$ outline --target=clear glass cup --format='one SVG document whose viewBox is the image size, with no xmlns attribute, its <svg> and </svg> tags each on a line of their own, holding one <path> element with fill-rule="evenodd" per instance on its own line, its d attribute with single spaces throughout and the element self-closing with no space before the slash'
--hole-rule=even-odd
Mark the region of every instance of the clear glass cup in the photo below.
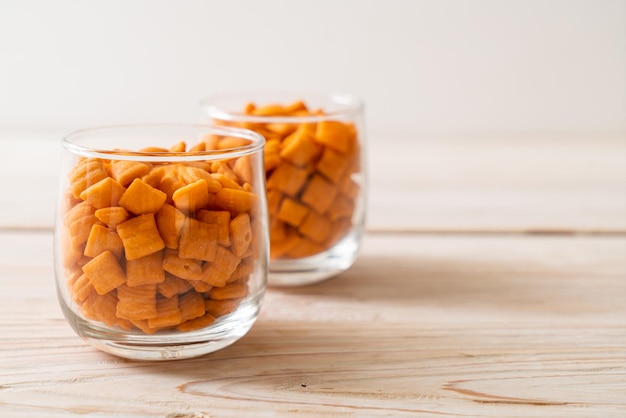
<svg viewBox="0 0 626 418">
<path fill-rule="evenodd" d="M 264 155 L 270 223 L 270 270 L 268 284 L 280 286 L 290 286 L 311 284 L 330 278 L 351 267 L 357 257 L 364 229 L 366 176 L 363 103 L 351 96 L 339 94 L 328 95 L 265 92 L 226 94 L 205 99 L 201 104 L 204 116 L 210 123 L 253 130 L 266 138 Z"/>
<path fill-rule="evenodd" d="M 246 334 L 256 320 L 266 287 L 268 267 L 268 231 L 263 154 L 264 138 L 254 132 L 240 129 L 200 125 L 137 125 L 104 127 L 75 132 L 65 137 L 59 196 L 55 221 L 54 261 L 58 298 L 65 316 L 77 334 L 92 345 L 108 353 L 131 359 L 166 360 L 196 357 L 228 346 Z"/>
</svg>

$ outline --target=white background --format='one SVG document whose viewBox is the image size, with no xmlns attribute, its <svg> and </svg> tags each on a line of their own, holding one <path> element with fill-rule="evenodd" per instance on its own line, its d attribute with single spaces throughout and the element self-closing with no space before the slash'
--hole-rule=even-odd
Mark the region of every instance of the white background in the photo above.
<svg viewBox="0 0 626 418">
<path fill-rule="evenodd" d="M 36 1 L 0 0 L 0 128 L 77 128 L 111 123 L 199 121 L 198 101 L 208 95 L 232 90 L 267 89 L 349 92 L 366 100 L 368 128 L 376 130 L 437 134 L 498 133 L 549 133 L 626 135 L 626 2 L 618 0 L 434 1 L 406 0 L 226 0 L 218 1 L 178 0 Z"/>
</svg>

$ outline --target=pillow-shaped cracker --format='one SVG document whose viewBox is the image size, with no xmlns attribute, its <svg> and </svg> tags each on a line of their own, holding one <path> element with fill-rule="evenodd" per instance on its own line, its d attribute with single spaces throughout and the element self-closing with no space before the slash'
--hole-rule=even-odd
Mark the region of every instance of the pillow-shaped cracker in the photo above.
<svg viewBox="0 0 626 418">
<path fill-rule="evenodd" d="M 231 250 L 236 256 L 241 257 L 248 249 L 252 240 L 252 233 L 249 214 L 243 213 L 236 216 L 230 223 L 231 243 L 232 241 Z"/>
<path fill-rule="evenodd" d="M 197 219 L 205 223 L 217 226 L 217 240 L 218 244 L 226 247 L 230 246 L 230 220 L 231 216 L 229 211 L 220 211 L 200 210 L 197 214 Z"/>
<path fill-rule="evenodd" d="M 149 255 L 165 248 L 165 244 L 160 235 L 156 224 L 154 214 L 150 213 L 135 217 L 122 223 L 117 226 L 117 231 L 123 243 L 125 251 L 125 256 L 127 260 L 137 259 Z"/>
<path fill-rule="evenodd" d="M 156 303 L 156 284 L 149 284 L 135 287 L 129 287 L 125 285 L 120 286 L 117 290 L 118 302 L 116 308 L 116 314 L 118 318 L 127 319 L 133 321 L 158 317 L 158 313 Z"/>
<path fill-rule="evenodd" d="M 132 287 L 148 284 L 159 283 L 165 281 L 165 272 L 162 267 L 163 257 L 163 251 L 158 251 L 151 254 L 137 259 L 127 260 L 126 265 L 127 286 Z"/>
<path fill-rule="evenodd" d="M 191 218 L 187 218 L 181 230 L 179 245 L 179 256 L 184 259 L 194 259 L 208 261 L 213 261 L 216 255 L 218 236 L 218 229 L 216 225 L 208 224 Z"/>
<path fill-rule="evenodd" d="M 177 249 L 179 245 L 180 232 L 185 220 L 185 215 L 179 210 L 168 203 L 164 204 L 156 215 L 156 222 L 161 236 L 164 241 L 166 247 L 172 249 Z"/>
<path fill-rule="evenodd" d="M 107 250 L 95 257 L 82 267 L 83 271 L 98 293 L 98 294 L 103 295 L 122 285 L 126 282 L 126 278 L 124 272 L 113 253 Z"/>
<path fill-rule="evenodd" d="M 181 317 L 181 312 L 179 308 L 178 296 L 174 296 L 170 298 L 158 297 L 156 304 L 158 314 L 156 317 L 148 319 L 148 326 L 151 328 L 160 328 L 174 326 L 179 324 L 182 322 Z"/>
<path fill-rule="evenodd" d="M 213 286 L 220 287 L 224 286 L 228 281 L 230 277 L 235 271 L 241 259 L 228 250 L 218 245 L 216 252 L 215 261 L 208 263 L 206 263 L 202 270 L 201 280 Z"/>
<path fill-rule="evenodd" d="M 117 259 L 121 258 L 123 250 L 123 243 L 116 231 L 95 223 L 91 228 L 91 230 L 83 254 L 89 257 L 94 257 L 107 250 L 111 251 Z"/>
<path fill-rule="evenodd" d="M 186 213 L 190 213 L 202 208 L 206 207 L 209 202 L 209 193 L 207 181 L 203 179 L 199 179 L 199 180 L 181 187 L 174 192 L 172 196 L 172 199 L 176 208 Z"/>
<path fill-rule="evenodd" d="M 107 177 L 90 186 L 80 194 L 80 198 L 86 201 L 97 209 L 99 209 L 118 205 L 119 200 L 125 191 L 126 189 L 119 183 L 110 177 Z"/>
<path fill-rule="evenodd" d="M 314 175 L 309 182 L 303 192 L 301 197 L 301 201 L 307 204 L 318 212 L 322 214 L 330 207 L 338 191 L 336 187 L 319 175 Z"/>
<path fill-rule="evenodd" d="M 111 166 L 111 174 L 114 179 L 123 186 L 126 186 L 136 179 L 141 177 L 149 173 L 151 169 L 151 166 L 147 164 L 135 161 L 115 161 Z"/>
<path fill-rule="evenodd" d="M 137 178 L 130 185 L 121 197 L 118 204 L 134 214 L 156 213 L 163 205 L 167 198 L 166 193 L 149 185 L 142 180 Z"/>
<path fill-rule="evenodd" d="M 111 228 L 115 228 L 121 223 L 127 220 L 130 216 L 127 210 L 121 207 L 117 206 L 115 207 L 102 208 L 95 211 L 96 218 Z"/>
</svg>

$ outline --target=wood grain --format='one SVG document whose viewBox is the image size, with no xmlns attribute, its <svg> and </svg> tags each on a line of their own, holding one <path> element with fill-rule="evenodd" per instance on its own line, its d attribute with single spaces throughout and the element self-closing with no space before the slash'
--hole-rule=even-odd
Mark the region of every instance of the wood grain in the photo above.
<svg viewBox="0 0 626 418">
<path fill-rule="evenodd" d="M 407 234 L 368 234 L 359 262 L 345 274 L 313 287 L 268 290 L 261 316 L 249 334 L 229 348 L 197 359 L 165 363 L 123 361 L 92 349 L 74 335 L 57 307 L 53 278 L 51 232 L 0 232 L 0 294 L 5 295 L 0 306 L 0 415 L 4 417 L 54 416 L 195 417 L 289 416 L 320 417 L 420 416 L 429 417 L 622 417 L 626 411 L 626 237 L 443 236 L 418 236 Z"/>
</svg>

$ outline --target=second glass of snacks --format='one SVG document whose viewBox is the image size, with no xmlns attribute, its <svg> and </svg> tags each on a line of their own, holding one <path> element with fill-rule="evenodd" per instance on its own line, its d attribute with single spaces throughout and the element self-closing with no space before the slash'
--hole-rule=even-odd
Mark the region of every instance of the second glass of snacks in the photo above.
<svg viewBox="0 0 626 418">
<path fill-rule="evenodd" d="M 270 224 L 270 262 L 269 285 L 287 286 L 311 284 L 324 280 L 348 269 L 356 259 L 364 229 L 365 207 L 365 165 L 363 115 L 363 104 L 352 96 L 339 94 L 329 95 L 260 93 L 222 95 L 206 99 L 202 104 L 203 112 L 210 122 L 217 125 L 250 129 L 264 136 L 266 140 L 264 155 L 266 182 Z"/>
<path fill-rule="evenodd" d="M 203 355 L 231 344 L 246 334 L 257 318 L 266 286 L 268 266 L 268 233 L 263 156 L 264 138 L 254 132 L 239 129 L 198 125 L 143 125 L 108 127 L 78 131 L 64 138 L 61 183 L 55 226 L 55 272 L 59 302 L 68 321 L 78 335 L 102 351 L 130 359 L 155 360 L 181 359 Z"/>
</svg>

